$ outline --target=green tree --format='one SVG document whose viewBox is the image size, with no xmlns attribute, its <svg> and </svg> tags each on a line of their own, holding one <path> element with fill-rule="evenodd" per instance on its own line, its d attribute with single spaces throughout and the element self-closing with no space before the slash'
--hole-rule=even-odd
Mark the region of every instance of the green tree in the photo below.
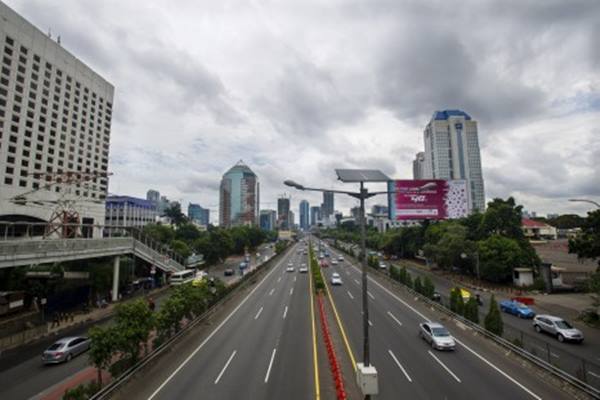
<svg viewBox="0 0 600 400">
<path fill-rule="evenodd" d="M 424 246 L 424 251 L 426 256 L 434 261 L 440 268 L 449 269 L 452 267 L 458 267 L 466 271 L 465 265 L 469 262 L 460 256 L 464 253 L 469 253 L 474 248 L 475 244 L 467 239 L 467 228 L 455 222 L 445 222 L 441 229 L 435 225 L 431 225 L 428 229 L 431 238 L 440 238 L 435 242 L 431 242 Z"/>
<path fill-rule="evenodd" d="M 451 290 L 450 297 L 450 310 L 460 315 L 464 315 L 464 302 L 460 288 L 456 287 Z"/>
<path fill-rule="evenodd" d="M 464 310 L 464 317 L 469 320 L 475 323 L 479 323 L 479 319 L 478 306 L 477 302 L 475 298 L 471 296 L 465 305 Z"/>
<path fill-rule="evenodd" d="M 181 224 L 175 232 L 175 239 L 182 241 L 189 245 L 200 237 L 202 233 L 194 224 L 187 222 Z"/>
<path fill-rule="evenodd" d="M 140 346 L 146 347 L 151 330 L 155 327 L 154 314 L 150 309 L 147 302 L 141 299 L 130 302 L 121 304 L 116 307 L 115 320 L 115 327 L 119 332 L 117 344 L 118 349 L 133 363 L 137 361 L 139 357 Z"/>
<path fill-rule="evenodd" d="M 176 253 L 182 256 L 184 259 L 188 257 L 192 254 L 192 251 L 188 245 L 184 241 L 180 240 L 173 240 L 170 245 L 171 249 Z"/>
<path fill-rule="evenodd" d="M 506 200 L 496 198 L 492 201 L 488 203 L 488 207 L 485 212 L 481 221 L 480 231 L 484 236 L 499 235 L 515 239 L 522 239 L 524 236 L 521 226 L 522 216 L 522 205 L 516 205 L 514 198 L 510 197 Z"/>
<path fill-rule="evenodd" d="M 503 333 L 503 323 L 499 308 L 494 295 L 492 295 L 488 312 L 485 318 L 484 323 L 485 329 L 501 337 Z"/>
<path fill-rule="evenodd" d="M 423 292 L 423 288 L 420 277 L 418 276 L 417 276 L 414 281 L 414 290 L 418 293 L 422 294 Z"/>
<path fill-rule="evenodd" d="M 502 283 L 511 282 L 514 268 L 530 266 L 527 254 L 519 245 L 516 240 L 494 234 L 479 243 L 480 271 L 482 278 L 489 281 Z"/>
<path fill-rule="evenodd" d="M 90 362 L 97 370 L 97 380 L 101 386 L 102 384 L 102 370 L 108 370 L 112 363 L 115 354 L 117 350 L 118 337 L 119 333 L 117 328 L 114 326 L 94 326 L 87 332 L 91 341 L 90 348 L 88 355 Z"/>
<path fill-rule="evenodd" d="M 430 299 L 433 299 L 433 296 L 435 292 L 435 287 L 430 277 L 426 276 L 423 281 L 423 295 Z"/>
<path fill-rule="evenodd" d="M 576 238 L 569 240 L 569 253 L 576 253 L 579 258 L 597 259 L 599 268 L 600 268 L 600 210 L 595 210 L 597 211 L 588 212 L 588 215 L 583 222 L 581 226 L 582 231 Z"/>
<path fill-rule="evenodd" d="M 187 217 L 183 213 L 181 209 L 181 205 L 177 202 L 172 202 L 169 207 L 164 210 L 164 215 L 169 218 L 174 225 L 178 227 L 187 222 Z"/>
</svg>

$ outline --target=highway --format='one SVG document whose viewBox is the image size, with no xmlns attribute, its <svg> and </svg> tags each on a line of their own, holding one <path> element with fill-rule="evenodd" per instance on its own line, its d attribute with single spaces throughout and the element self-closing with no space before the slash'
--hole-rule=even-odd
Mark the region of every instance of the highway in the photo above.
<svg viewBox="0 0 600 400">
<path fill-rule="evenodd" d="M 392 399 L 401 396 L 413 399 L 447 398 L 452 399 L 470 398 L 527 399 L 553 399 L 570 398 L 564 393 L 554 388 L 523 368 L 517 363 L 506 358 L 482 339 L 471 334 L 463 327 L 449 321 L 442 321 L 459 343 L 456 352 L 433 351 L 418 335 L 418 324 L 427 320 L 435 320 L 436 316 L 432 311 L 423 307 L 402 292 L 390 290 L 379 278 L 370 277 L 369 284 L 371 362 L 379 371 L 379 399 Z M 360 270 L 346 260 L 339 265 L 323 269 L 328 279 L 334 271 L 342 275 L 343 285 L 329 288 L 349 339 L 351 349 L 358 361 L 362 360 L 362 330 Z M 333 256 L 340 255 L 336 250 L 329 249 Z"/>
<path fill-rule="evenodd" d="M 299 254 L 294 247 L 262 278 L 255 285 L 251 292 L 204 338 L 198 338 L 198 343 L 180 363 L 166 366 L 168 374 L 162 379 L 146 379 L 142 388 L 128 391 L 126 398 L 131 399 L 191 399 L 201 397 L 205 399 L 307 399 L 314 398 L 315 389 L 310 309 L 309 282 L 310 275 L 297 273 L 299 266 L 306 261 L 306 256 Z M 295 272 L 285 272 L 289 262 L 294 264 Z"/>
</svg>

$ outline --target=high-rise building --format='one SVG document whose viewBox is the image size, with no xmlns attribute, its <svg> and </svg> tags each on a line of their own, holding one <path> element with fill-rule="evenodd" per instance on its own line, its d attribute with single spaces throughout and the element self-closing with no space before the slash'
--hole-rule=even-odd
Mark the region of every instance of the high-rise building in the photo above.
<svg viewBox="0 0 600 400">
<path fill-rule="evenodd" d="M 334 194 L 335 193 L 326 191 L 327 192 L 323 192 L 323 202 L 321 207 L 322 217 L 322 218 L 326 219 L 333 215 L 334 213 Z"/>
<path fill-rule="evenodd" d="M 424 177 L 424 173 L 425 153 L 423 152 L 418 152 L 416 155 L 415 160 L 413 160 L 413 179 L 423 179 Z"/>
<path fill-rule="evenodd" d="M 278 229 L 283 230 L 287 230 L 292 229 L 289 222 L 290 206 L 290 198 L 283 194 L 278 200 L 277 221 L 277 225 Z"/>
<path fill-rule="evenodd" d="M 314 207 L 310 207 L 310 225 L 312 226 L 316 226 L 319 222 L 321 218 L 321 207 L 319 206 L 312 206 Z"/>
<path fill-rule="evenodd" d="M 160 201 L 160 192 L 152 189 L 150 189 L 149 191 L 148 189 L 146 196 L 146 200 L 147 200 L 153 203 L 158 210 L 158 205 Z"/>
<path fill-rule="evenodd" d="M 463 179 L 467 181 L 470 201 L 469 209 L 484 211 L 485 204 L 484 184 L 482 174 L 477 122 L 463 111 L 457 110 L 435 111 L 431 120 L 427 125 L 424 131 L 425 153 L 424 172 L 424 178 L 443 179 Z"/>
<path fill-rule="evenodd" d="M 276 226 L 276 215 L 277 215 L 275 210 L 260 210 L 260 228 L 263 230 L 270 231 L 275 230 Z"/>
<path fill-rule="evenodd" d="M 123 227 L 142 227 L 148 224 L 156 222 L 157 212 L 155 206 L 151 201 L 128 196 L 107 196 L 105 204 L 106 208 L 105 223 L 107 225 Z"/>
<path fill-rule="evenodd" d="M 310 225 L 310 208 L 309 204 L 307 200 L 302 200 L 299 205 L 299 209 L 300 227 L 303 230 L 308 230 Z"/>
<path fill-rule="evenodd" d="M 389 210 L 388 206 L 384 205 L 373 205 L 371 209 L 371 214 L 374 216 L 384 216 L 388 214 L 388 210 Z"/>
<path fill-rule="evenodd" d="M 0 195 L 0 219 L 19 217 L 44 222 L 51 218 L 57 203 L 66 202 L 73 204 L 82 222 L 88 224 L 102 224 L 105 220 L 105 199 L 108 187 L 108 166 L 114 87 L 84 63 L 3 3 L 0 1 L 0 48 L 2 52 L 2 63 L 0 67 Z M 71 180 L 81 174 L 89 177 L 69 185 L 54 174 L 69 174 Z M 17 196 L 24 197 L 24 201 L 14 202 L 9 200 Z M 93 235 L 101 234 L 99 227 Z M 55 184 L 47 185 L 52 180 Z"/>
<path fill-rule="evenodd" d="M 223 175 L 220 187 L 220 209 L 219 222 L 222 227 L 229 227 L 239 225 L 258 225 L 259 211 L 259 181 L 257 175 L 241 160 Z"/>
<path fill-rule="evenodd" d="M 290 209 L 288 216 L 288 225 L 290 230 L 295 228 L 295 213 L 291 210 Z"/>
<path fill-rule="evenodd" d="M 210 210 L 202 207 L 198 204 L 190 203 L 188 206 L 188 218 L 202 225 L 207 226 L 209 225 L 210 217 Z"/>
</svg>

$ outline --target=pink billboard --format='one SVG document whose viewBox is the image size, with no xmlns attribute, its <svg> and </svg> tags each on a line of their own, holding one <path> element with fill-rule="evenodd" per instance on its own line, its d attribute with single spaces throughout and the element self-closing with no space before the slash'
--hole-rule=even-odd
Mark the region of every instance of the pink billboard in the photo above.
<svg viewBox="0 0 600 400">
<path fill-rule="evenodd" d="M 390 219 L 395 220 L 451 219 L 466 217 L 469 211 L 467 185 L 465 180 L 432 180 L 397 180 L 388 182 L 388 190 L 395 193 L 389 194 L 389 201 Z"/>
</svg>

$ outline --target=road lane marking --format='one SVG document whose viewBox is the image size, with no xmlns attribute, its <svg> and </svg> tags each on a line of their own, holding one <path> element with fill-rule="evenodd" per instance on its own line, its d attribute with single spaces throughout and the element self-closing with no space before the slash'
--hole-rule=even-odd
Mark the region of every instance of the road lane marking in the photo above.
<svg viewBox="0 0 600 400">
<path fill-rule="evenodd" d="M 280 282 L 282 278 L 280 276 L 277 281 L 279 283 Z"/>
<path fill-rule="evenodd" d="M 369 319 L 368 322 L 369 326 L 371 326 L 372 328 L 373 325 L 371 321 Z"/>
<path fill-rule="evenodd" d="M 457 382 L 461 383 L 461 381 L 445 364 L 436 356 L 430 351 L 432 350 L 428 350 L 428 353 L 445 369 Z"/>
<path fill-rule="evenodd" d="M 258 312 L 254 318 L 255 320 L 258 319 L 258 318 L 262 312 L 263 311 L 263 307 L 261 307 Z"/>
<path fill-rule="evenodd" d="M 348 294 L 351 299 L 354 299 L 354 297 L 348 290 L 347 292 Z"/>
<path fill-rule="evenodd" d="M 217 384 L 221 378 L 225 371 L 236 354 L 236 352 L 238 351 L 234 350 L 221 371 L 214 382 L 214 384 Z"/>
<path fill-rule="evenodd" d="M 294 275 L 293 281 L 295 282 L 297 277 L 295 276 Z"/>
<path fill-rule="evenodd" d="M 597 378 L 600 378 L 600 375 L 597 374 L 593 372 L 589 371 L 588 370 L 588 374 L 589 374 Z"/>
<path fill-rule="evenodd" d="M 455 337 L 455 341 L 482 361 L 495 370 L 507 379 L 536 399 L 541 400 L 541 397 L 537 395 L 513 378 L 478 353 L 473 350 Z M 393 298 L 401 303 L 423 319 L 428 322 L 431 322 L 430 319 L 403 300 L 401 299 L 374 279 L 370 277 L 368 278 L 376 285 Z M 360 272 L 356 266 L 351 266 L 355 269 Z"/>
<path fill-rule="evenodd" d="M 354 282 L 358 285 L 360 285 L 360 282 L 356 279 L 354 279 Z"/>
<path fill-rule="evenodd" d="M 273 363 L 277 348 L 274 348 L 272 354 L 267 371 L 265 376 L 264 383 L 267 383 L 269 378 L 270 373 Z"/>
<path fill-rule="evenodd" d="M 408 381 L 412 383 L 412 380 L 404 368 L 398 360 L 394 354 L 391 350 L 388 350 L 388 351 L 390 355 L 393 359 L 397 365 L 401 370 L 407 379 Z"/>
<path fill-rule="evenodd" d="M 402 324 L 389 310 L 387 313 L 398 325 L 402 326 Z"/>
<path fill-rule="evenodd" d="M 293 289 L 293 286 L 290 290 L 290 297 L 293 293 L 294 287 Z"/>
<path fill-rule="evenodd" d="M 283 319 L 285 319 L 287 314 L 288 308 L 288 306 L 286 306 L 284 310 L 283 317 Z"/>
<path fill-rule="evenodd" d="M 232 311 L 200 344 L 179 366 L 175 371 L 171 373 L 163 383 L 149 396 L 148 400 L 152 400 L 172 379 L 207 343 L 232 317 L 246 302 L 266 280 L 274 272 L 283 264 L 283 258 L 273 269 L 266 274 L 266 275 L 236 307 Z"/>
<path fill-rule="evenodd" d="M 274 290 L 274 289 L 273 287 L 269 293 L 269 297 L 270 296 L 273 294 Z"/>
<path fill-rule="evenodd" d="M 309 278 L 309 289 L 310 303 L 311 327 L 313 347 L 313 367 L 314 375 L 315 395 L 315 399 L 318 400 L 320 399 L 320 390 L 319 375 L 318 362 L 317 345 L 316 332 L 315 321 L 314 308 L 313 287 L 313 283 L 311 278 Z M 310 261 L 311 263 L 310 256 L 311 255 L 307 256 L 309 268 L 311 266 Z"/>
<path fill-rule="evenodd" d="M 375 300 L 373 299 L 375 299 L 373 295 L 372 295 L 370 291 L 367 291 L 367 293 L 371 299 Z"/>
<path fill-rule="evenodd" d="M 347 353 L 349 354 L 354 371 L 356 372 L 357 368 L 356 361 L 353 353 L 350 346 L 345 330 L 338 313 L 337 308 L 334 301 L 329 289 L 329 285 L 325 279 L 324 284 L 327 293 L 327 297 L 328 297 L 334 313 L 338 326 L 340 329 Z"/>
</svg>

